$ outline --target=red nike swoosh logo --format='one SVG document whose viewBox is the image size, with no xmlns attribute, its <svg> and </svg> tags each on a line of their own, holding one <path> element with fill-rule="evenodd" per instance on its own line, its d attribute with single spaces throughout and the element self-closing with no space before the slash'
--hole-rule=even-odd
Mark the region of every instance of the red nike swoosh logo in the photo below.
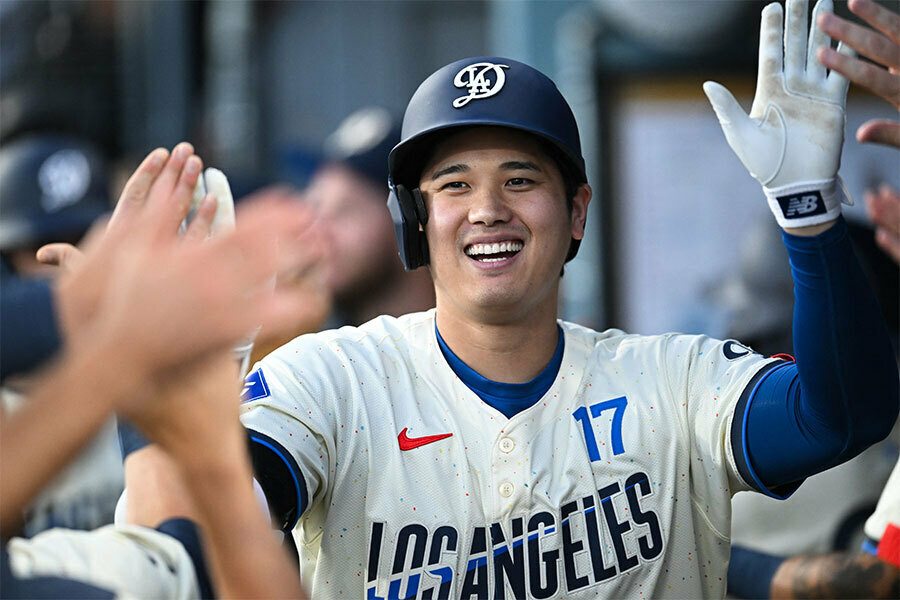
<svg viewBox="0 0 900 600">
<path fill-rule="evenodd" d="M 408 428 L 404 428 L 398 436 L 399 447 L 403 451 L 408 451 L 452 436 L 453 434 L 449 433 L 426 436 L 415 438 L 411 438 L 407 436 L 407 432 Z"/>
</svg>

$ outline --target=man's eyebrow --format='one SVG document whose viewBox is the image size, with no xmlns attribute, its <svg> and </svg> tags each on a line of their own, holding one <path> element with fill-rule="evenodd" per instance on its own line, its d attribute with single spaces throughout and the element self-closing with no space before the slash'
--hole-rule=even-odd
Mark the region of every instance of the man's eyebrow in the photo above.
<svg viewBox="0 0 900 600">
<path fill-rule="evenodd" d="M 432 174 L 431 179 L 433 181 L 445 175 L 465 172 L 469 170 L 468 165 L 461 163 L 449 165 L 436 171 Z"/>
<path fill-rule="evenodd" d="M 504 170 L 532 170 L 538 172 L 543 172 L 539 165 L 531 161 L 509 161 L 502 164 L 500 168 Z"/>
</svg>

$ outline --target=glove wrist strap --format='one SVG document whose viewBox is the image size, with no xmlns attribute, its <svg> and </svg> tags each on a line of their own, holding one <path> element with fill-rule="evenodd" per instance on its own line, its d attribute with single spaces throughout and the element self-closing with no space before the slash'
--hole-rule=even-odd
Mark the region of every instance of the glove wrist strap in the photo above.
<svg viewBox="0 0 900 600">
<path fill-rule="evenodd" d="M 841 214 L 841 203 L 853 204 L 850 200 L 845 198 L 843 183 L 836 178 L 825 180 L 801 182 L 775 188 L 763 187 L 770 207 L 779 225 L 783 228 L 806 227 L 832 221 Z"/>
</svg>

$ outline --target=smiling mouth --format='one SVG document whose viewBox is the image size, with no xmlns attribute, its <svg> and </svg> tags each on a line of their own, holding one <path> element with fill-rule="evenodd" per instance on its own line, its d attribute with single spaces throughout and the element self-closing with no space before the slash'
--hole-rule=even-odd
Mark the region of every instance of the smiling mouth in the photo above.
<svg viewBox="0 0 900 600">
<path fill-rule="evenodd" d="M 514 240 L 492 243 L 478 243 L 469 245 L 465 249 L 465 254 L 472 259 L 482 263 L 488 263 L 499 262 L 511 258 L 520 252 L 525 245 L 520 241 Z"/>
</svg>

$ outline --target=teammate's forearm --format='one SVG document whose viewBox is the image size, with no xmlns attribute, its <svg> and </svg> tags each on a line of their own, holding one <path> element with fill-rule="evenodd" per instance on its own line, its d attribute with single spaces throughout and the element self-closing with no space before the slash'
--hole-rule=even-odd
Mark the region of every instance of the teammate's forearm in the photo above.
<svg viewBox="0 0 900 600">
<path fill-rule="evenodd" d="M 179 461 L 185 481 L 194 500 L 203 533 L 205 549 L 217 593 L 223 597 L 282 597 L 305 598 L 297 569 L 276 541 L 274 534 L 254 494 L 252 486 L 252 474 L 243 435 L 241 430 L 237 435 L 227 437 L 236 441 L 225 451 L 193 456 L 189 461 Z"/>
<path fill-rule="evenodd" d="M 55 474 L 72 459 L 91 438 L 110 415 L 120 400 L 138 386 L 141 377 L 126 360 L 119 361 L 115 346 L 99 342 L 66 355 L 33 392 L 24 409 L 4 420 L 0 434 L 2 459 L 0 463 L 0 527 L 4 535 L 11 533 L 21 520 L 22 511 L 28 503 Z"/>
<path fill-rule="evenodd" d="M 823 556 L 800 556 L 791 558 L 782 563 L 772 580 L 769 596 L 774 599 L 809 598 L 900 598 L 900 570 L 875 556 L 864 553 L 853 555 L 837 553 Z"/>
</svg>

